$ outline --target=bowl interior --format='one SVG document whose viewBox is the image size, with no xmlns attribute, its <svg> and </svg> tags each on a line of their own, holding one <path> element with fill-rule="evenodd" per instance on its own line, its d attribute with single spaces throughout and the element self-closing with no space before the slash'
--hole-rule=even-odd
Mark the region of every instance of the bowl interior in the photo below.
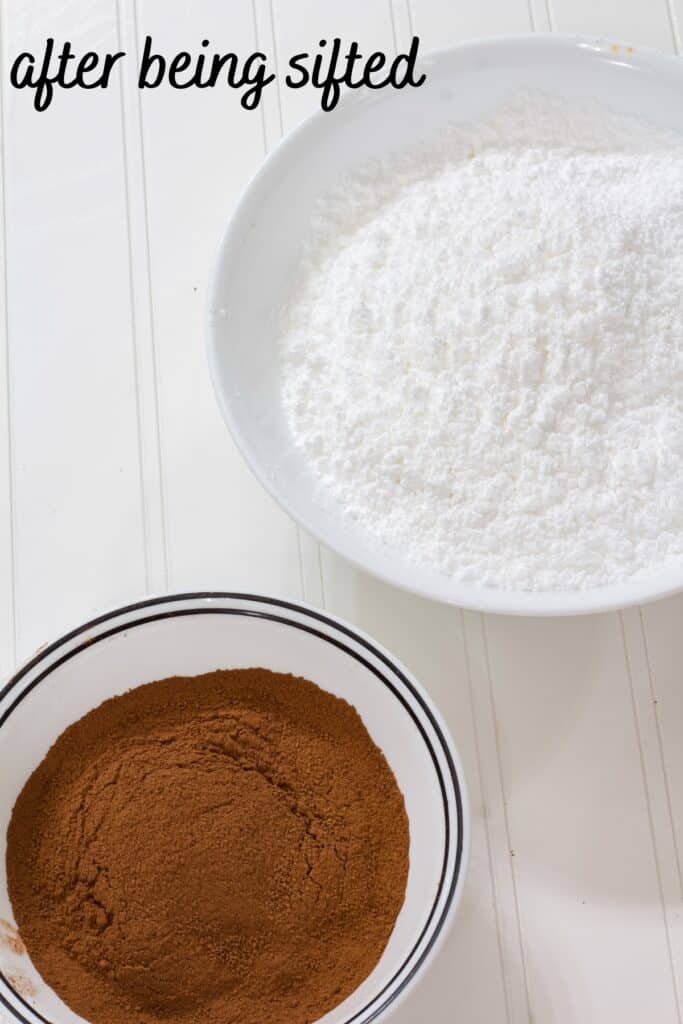
<svg viewBox="0 0 683 1024">
<path fill-rule="evenodd" d="M 6 693 L 0 709 L 0 918 L 11 927 L 13 918 L 7 891 L 5 860 L 6 831 L 14 801 L 27 778 L 65 727 L 107 698 L 141 683 L 171 675 L 192 675 L 218 668 L 261 666 L 308 677 L 327 690 L 348 700 L 356 707 L 375 742 L 382 748 L 404 794 L 410 822 L 410 868 L 405 902 L 386 951 L 373 973 L 347 1001 L 325 1018 L 331 1024 L 352 1019 L 379 995 L 410 960 L 415 946 L 435 922 L 453 867 L 450 853 L 457 842 L 457 821 L 444 798 L 442 751 L 433 751 L 434 737 L 428 733 L 410 693 L 393 688 L 398 681 L 384 665 L 376 675 L 378 662 L 352 639 L 319 622 L 269 608 L 257 613 L 225 601 L 221 606 L 189 603 L 169 609 L 106 622 L 49 655 Z M 0 930 L 0 969 L 18 993 L 33 993 L 27 1004 L 54 1024 L 80 1021 L 42 981 L 26 956 L 17 954 Z M 10 995 L 11 1006 L 33 1022 L 35 1016 Z M 0 994 L 9 997 L 0 982 Z"/>
<path fill-rule="evenodd" d="M 424 61 L 428 79 L 421 88 L 348 95 L 332 115 L 315 114 L 278 147 L 247 189 L 226 232 L 216 265 L 209 311 L 209 357 L 219 402 L 236 439 L 253 470 L 282 506 L 316 536 L 351 560 L 388 581 L 433 598 L 491 611 L 536 614 L 570 613 L 606 609 L 670 593 L 683 585 L 683 572 L 679 566 L 640 581 L 573 593 L 523 593 L 469 585 L 409 563 L 398 550 L 389 550 L 345 516 L 343 509 L 322 493 L 292 441 L 281 406 L 277 340 L 280 311 L 298 261 L 315 203 L 345 172 L 374 157 L 413 149 L 448 123 L 485 116 L 517 90 L 539 89 L 569 98 L 599 100 L 618 111 L 644 118 L 659 126 L 683 130 L 683 68 L 677 60 L 612 43 L 566 37 L 521 37 L 485 41 L 444 52 Z"/>
</svg>

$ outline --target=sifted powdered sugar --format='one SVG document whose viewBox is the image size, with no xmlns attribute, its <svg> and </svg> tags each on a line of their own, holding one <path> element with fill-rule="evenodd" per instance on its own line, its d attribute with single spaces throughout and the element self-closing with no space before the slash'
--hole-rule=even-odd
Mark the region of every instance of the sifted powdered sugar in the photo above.
<svg viewBox="0 0 683 1024">
<path fill-rule="evenodd" d="M 576 589 L 625 579 L 683 558 L 683 140 L 592 105 L 574 109 L 551 97 L 526 94 L 482 124 L 455 126 L 428 151 L 365 168 L 320 205 L 300 277 L 284 312 L 281 345 L 284 407 L 295 439 L 327 493 L 381 541 L 420 563 L 461 579 L 518 590 Z"/>
</svg>

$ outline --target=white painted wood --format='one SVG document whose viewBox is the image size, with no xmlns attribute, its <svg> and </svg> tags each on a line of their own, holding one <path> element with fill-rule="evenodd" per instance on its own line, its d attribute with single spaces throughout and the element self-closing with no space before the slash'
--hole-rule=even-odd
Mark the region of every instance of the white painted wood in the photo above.
<svg viewBox="0 0 683 1024">
<path fill-rule="evenodd" d="M 153 594 L 168 588 L 168 563 L 156 365 L 156 358 L 151 289 L 147 189 L 144 161 L 144 140 L 142 130 L 140 93 L 137 88 L 135 69 L 127 63 L 124 74 L 119 76 L 121 103 L 121 145 L 123 149 L 129 247 L 129 266 L 131 294 L 133 305 L 133 336 L 135 351 L 135 380 L 137 405 L 145 551 L 146 589 Z M 134 56 L 138 49 L 135 0 L 117 0 L 117 33 L 120 49 Z"/>
<path fill-rule="evenodd" d="M 415 31 L 420 37 L 423 50 L 436 50 L 472 39 L 492 35 L 530 32 L 532 28 L 527 0 L 480 0 L 476 3 L 456 2 L 449 0 L 412 0 L 412 21 Z"/>
<path fill-rule="evenodd" d="M 551 28 L 559 32 L 582 33 L 659 49 L 670 53 L 673 49 L 670 14 L 667 0 L 630 0 L 617 2 L 613 0 L 548 0 Z"/>
<path fill-rule="evenodd" d="M 410 0 L 389 0 L 389 11 L 391 22 L 393 43 L 396 50 L 408 47 L 415 33 L 414 29 L 412 7 Z M 421 39 L 422 52 L 426 51 Z"/>
<path fill-rule="evenodd" d="M 276 145 L 284 133 L 283 126 L 281 101 L 280 97 L 281 87 L 279 72 L 277 47 L 273 23 L 273 12 L 270 0 L 253 0 L 254 32 L 254 41 L 258 50 L 266 55 L 269 67 L 276 75 L 276 79 L 264 94 L 261 105 L 261 113 L 264 153 L 266 153 Z"/>
<path fill-rule="evenodd" d="M 653 717 L 663 764 L 665 792 L 660 797 L 666 800 L 672 825 L 675 865 L 674 876 L 666 887 L 667 894 L 681 921 L 680 907 L 683 900 L 683 692 L 681 667 L 683 656 L 683 597 L 680 596 L 645 607 L 642 611 L 645 651 L 647 661 Z M 679 963 L 679 970 L 683 969 L 683 958 Z"/>
<path fill-rule="evenodd" d="M 667 6 L 670 19 L 675 51 L 680 54 L 683 49 L 683 0 L 668 0 Z"/>
<path fill-rule="evenodd" d="M 116 603 L 144 590 L 144 545 L 141 505 L 124 176 L 120 142 L 120 98 L 116 88 L 102 92 L 75 90 L 57 96 L 50 110 L 37 115 L 27 92 L 5 92 L 5 177 L 9 345 L 14 469 L 14 511 L 16 595 L 19 657 L 101 606 Z M 79 3 L 52 5 L 10 0 L 5 4 L 4 61 L 24 48 L 43 47 L 46 35 L 70 39 L 77 48 L 117 49 L 116 12 L 110 0 L 93 0 L 86 19 Z"/>
<path fill-rule="evenodd" d="M 481 781 L 484 816 L 492 884 L 496 901 L 500 948 L 503 966 L 508 1019 L 513 1022 L 527 1021 L 531 1017 L 529 989 L 519 907 L 519 899 L 511 841 L 503 771 L 499 743 L 499 731 L 493 695 L 489 650 L 485 616 L 465 611 L 461 616 L 476 738 L 479 776 Z"/>
<path fill-rule="evenodd" d="M 624 611 L 620 616 L 627 655 L 627 667 L 642 757 L 648 812 L 653 833 L 657 866 L 659 893 L 666 932 L 667 944 L 680 1014 L 683 973 L 683 917 L 680 911 L 682 892 L 681 877 L 670 784 L 662 741 L 662 734 L 658 706 L 653 687 L 653 677 L 642 611 L 636 607 Z"/>
<path fill-rule="evenodd" d="M 296 527 L 275 505 L 253 478 L 228 435 L 213 396 L 204 350 L 204 313 L 209 273 L 220 236 L 240 191 L 265 156 L 261 116 L 241 109 L 237 92 L 227 89 L 177 91 L 165 86 L 141 94 L 150 254 L 154 338 L 157 367 L 169 580 L 172 589 L 216 587 L 274 591 L 299 596 L 302 590 Z M 171 18 L 165 0 L 138 0 L 138 40 L 150 32 L 159 51 L 170 55 L 184 48 L 197 48 L 205 36 L 219 49 L 247 53 L 255 50 L 254 13 L 250 0 L 235 0 L 229 4 L 210 2 L 177 5 Z"/>
<path fill-rule="evenodd" d="M 4 78 L 0 83 L 0 679 L 4 678 L 15 665 L 13 517 L 12 513 L 13 475 L 9 377 L 8 373 L 9 355 L 7 332 L 7 302 L 6 283 L 4 170 L 5 162 L 5 138 L 4 125 L 5 87 Z M 0 7 L 0 41 L 4 35 L 3 13 Z"/>
<path fill-rule="evenodd" d="M 618 615 L 560 620 L 542 620 L 487 617 L 492 690 L 499 737 L 501 766 L 519 903 L 531 1012 L 535 1020 L 619 1021 L 637 1024 L 645 1020 L 678 1021 L 677 1011 L 638 736 Z"/>
<path fill-rule="evenodd" d="M 540 32 L 546 32 L 551 31 L 551 21 L 550 6 L 551 0 L 528 0 L 530 26 L 533 31 Z"/>
</svg>

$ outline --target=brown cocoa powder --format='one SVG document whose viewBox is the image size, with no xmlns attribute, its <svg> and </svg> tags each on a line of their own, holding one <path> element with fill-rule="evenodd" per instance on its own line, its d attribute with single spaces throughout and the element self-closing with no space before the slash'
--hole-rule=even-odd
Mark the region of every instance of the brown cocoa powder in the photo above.
<svg viewBox="0 0 683 1024">
<path fill-rule="evenodd" d="M 306 680 L 258 668 L 155 681 L 109 700 L 66 729 L 19 795 L 8 830 L 7 867 L 10 898 L 21 936 L 39 973 L 72 1009 L 95 1024 L 125 1024 L 173 1019 L 178 1024 L 302 1024 L 316 1020 L 348 996 L 371 972 L 386 945 L 404 898 L 408 866 L 408 825 L 402 796 L 385 759 L 351 706 Z"/>
</svg>

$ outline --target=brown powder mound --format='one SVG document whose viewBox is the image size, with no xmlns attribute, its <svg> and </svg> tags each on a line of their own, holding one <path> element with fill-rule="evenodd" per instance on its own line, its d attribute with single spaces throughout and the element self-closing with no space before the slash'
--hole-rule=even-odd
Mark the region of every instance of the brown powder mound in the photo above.
<svg viewBox="0 0 683 1024">
<path fill-rule="evenodd" d="M 44 979 L 74 1011 L 97 1024 L 125 1024 L 173 1019 L 176 1023 L 302 1024 L 316 1020 L 350 994 L 371 972 L 386 945 L 404 898 L 408 864 L 408 825 L 402 796 L 385 760 L 351 706 L 304 679 L 248 668 L 143 685 L 96 708 L 62 734 L 19 795 L 8 830 L 7 873 L 13 911 L 28 952 Z"/>
</svg>

